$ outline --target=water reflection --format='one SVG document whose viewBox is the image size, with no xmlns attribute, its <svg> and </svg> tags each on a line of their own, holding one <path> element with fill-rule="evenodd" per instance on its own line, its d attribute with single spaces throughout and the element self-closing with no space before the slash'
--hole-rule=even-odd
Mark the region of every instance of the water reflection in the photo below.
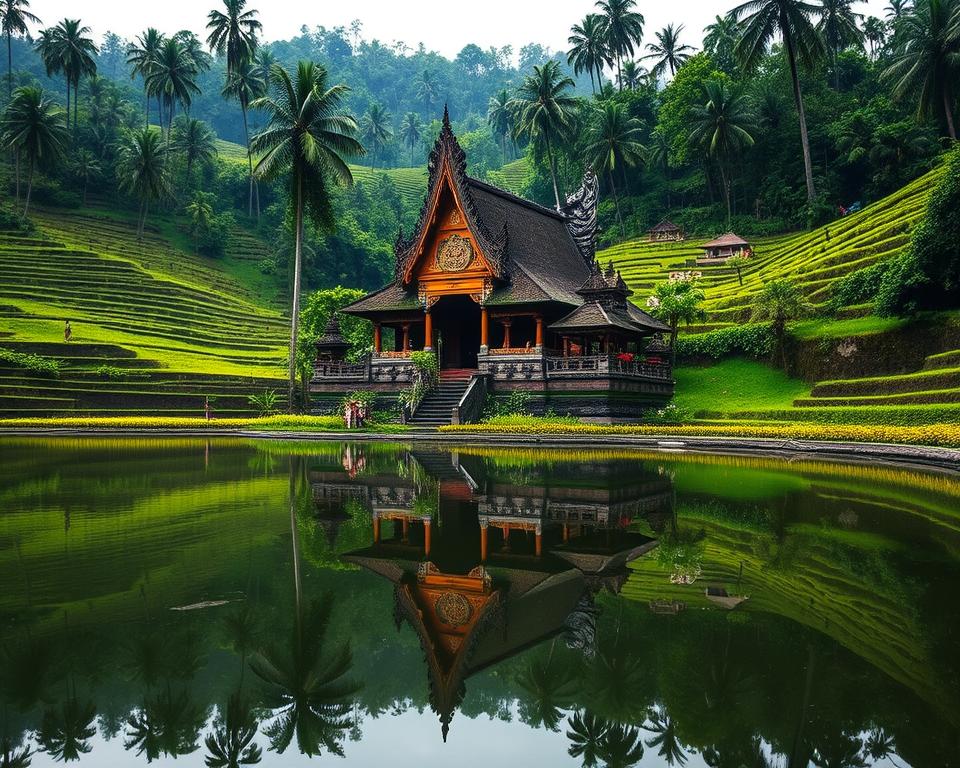
<svg viewBox="0 0 960 768">
<path fill-rule="evenodd" d="M 461 764 L 786 766 L 951 765 L 959 752 L 958 617 L 949 607 L 960 584 L 957 479 L 885 469 L 758 459 L 579 452 L 522 454 L 473 449 L 436 452 L 417 446 L 248 444 L 233 442 L 26 442 L 0 447 L 0 766 L 52 764 L 125 765 L 140 761 L 215 766 L 297 764 L 323 755 L 396 766 L 454 760 Z"/>
</svg>

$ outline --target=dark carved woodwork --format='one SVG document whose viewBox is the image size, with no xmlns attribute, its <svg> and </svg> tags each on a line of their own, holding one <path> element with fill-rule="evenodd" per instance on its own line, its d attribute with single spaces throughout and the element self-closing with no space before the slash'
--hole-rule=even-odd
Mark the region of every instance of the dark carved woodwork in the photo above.
<svg viewBox="0 0 960 768">
<path fill-rule="evenodd" d="M 567 218 L 567 227 L 585 261 L 592 264 L 595 258 L 598 229 L 597 204 L 599 196 L 599 186 L 597 177 L 592 168 L 588 168 L 585 174 L 580 188 L 575 192 L 567 196 L 565 204 L 561 211 Z"/>
</svg>

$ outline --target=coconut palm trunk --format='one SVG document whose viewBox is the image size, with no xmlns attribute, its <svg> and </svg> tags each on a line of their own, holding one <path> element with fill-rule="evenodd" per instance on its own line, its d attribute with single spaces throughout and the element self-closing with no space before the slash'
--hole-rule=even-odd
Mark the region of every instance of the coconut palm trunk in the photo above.
<svg viewBox="0 0 960 768">
<path fill-rule="evenodd" d="M 797 65 L 795 46 L 789 24 L 782 24 L 782 32 L 790 68 L 791 78 L 795 101 L 799 120 L 808 202 L 812 203 L 815 197 L 815 191 L 812 170 L 812 164 L 805 112 Z"/>
<path fill-rule="evenodd" d="M 559 212 L 561 205 L 559 195 L 555 163 L 552 149 L 549 138 L 545 135 L 545 145 L 547 154 L 548 162 L 550 169 L 553 188 L 555 196 L 556 208 Z"/>
<path fill-rule="evenodd" d="M 952 140 L 956 140 L 957 136 L 954 122 L 952 106 L 952 101 L 949 90 L 949 81 L 944 83 L 942 96 L 944 109 L 949 135 Z"/>
<path fill-rule="evenodd" d="M 621 232 L 621 236 L 625 241 L 625 230 L 622 218 L 617 191 L 615 186 L 612 166 L 608 171 L 608 176 L 612 194 L 614 199 L 617 216 Z"/>
<path fill-rule="evenodd" d="M 289 355 L 288 409 L 291 414 L 295 412 L 295 395 L 297 376 L 296 344 L 298 336 L 301 282 L 304 203 L 303 196 L 304 192 L 302 176 L 298 175 L 295 191 L 295 238 L 294 271 Z"/>
<path fill-rule="evenodd" d="M 248 217 L 253 218 L 254 187 L 254 178 L 252 158 L 252 154 L 250 150 L 250 137 L 248 123 L 247 107 L 245 103 L 241 101 L 241 108 L 248 156 L 249 176 L 248 205 Z M 258 219 L 259 217 L 259 204 L 258 206 Z"/>
<path fill-rule="evenodd" d="M 25 217 L 28 215 L 31 198 L 34 173 L 35 163 L 32 157 L 29 163 L 28 180 L 27 191 L 23 216 Z"/>
<path fill-rule="evenodd" d="M 728 179 L 724 164 L 722 162 L 718 163 L 721 177 L 722 190 L 726 206 L 727 216 L 727 228 L 730 229 L 731 225 L 732 212 L 731 211 L 731 195 L 730 182 Z"/>
<path fill-rule="evenodd" d="M 9 28 L 6 35 L 7 41 L 8 63 L 8 71 L 7 75 L 8 87 L 8 99 L 12 97 L 12 34 Z"/>
</svg>

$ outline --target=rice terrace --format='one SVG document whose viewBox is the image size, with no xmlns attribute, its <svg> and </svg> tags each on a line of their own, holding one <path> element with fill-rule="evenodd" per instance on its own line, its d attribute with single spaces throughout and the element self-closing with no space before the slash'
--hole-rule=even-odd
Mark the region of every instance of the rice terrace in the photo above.
<svg viewBox="0 0 960 768">
<path fill-rule="evenodd" d="M 0 0 L 5 65 L 0 63 L 0 768 L 59 765 L 282 766 L 307 764 L 737 768 L 942 768 L 960 758 L 960 274 L 960 0 L 691 0 L 680 8 L 647 0 L 579 0 L 462 6 L 358 0 L 349 8 L 251 0 L 171 1 L 161 6 L 46 0 Z"/>
</svg>

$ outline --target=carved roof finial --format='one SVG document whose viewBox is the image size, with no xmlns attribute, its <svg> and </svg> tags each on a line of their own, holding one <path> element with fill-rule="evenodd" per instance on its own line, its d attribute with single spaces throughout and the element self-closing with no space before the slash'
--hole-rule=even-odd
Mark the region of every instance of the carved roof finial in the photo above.
<svg viewBox="0 0 960 768">
<path fill-rule="evenodd" d="M 444 110 L 442 122 L 443 127 L 449 130 L 451 127 L 450 121 L 447 104 L 444 105 Z"/>
</svg>

